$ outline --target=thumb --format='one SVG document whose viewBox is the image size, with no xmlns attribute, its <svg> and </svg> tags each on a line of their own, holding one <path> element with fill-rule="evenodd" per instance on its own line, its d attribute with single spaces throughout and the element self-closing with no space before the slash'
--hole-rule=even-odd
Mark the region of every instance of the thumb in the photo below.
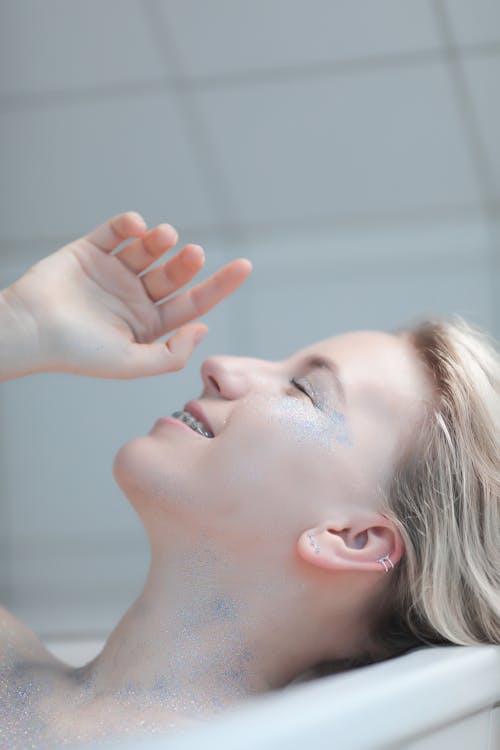
<svg viewBox="0 0 500 750">
<path fill-rule="evenodd" d="M 170 354 L 172 360 L 180 360 L 182 363 L 179 368 L 183 367 L 196 346 L 200 343 L 208 331 L 208 326 L 197 324 L 180 328 L 165 344 L 166 349 Z"/>
<path fill-rule="evenodd" d="M 181 328 L 164 343 L 145 344 L 141 343 L 133 343 L 127 368 L 130 377 L 141 377 L 151 375 L 156 375 L 181 370 L 187 363 L 196 346 L 200 343 L 208 331 L 208 327 L 203 324 L 194 324 Z"/>
</svg>

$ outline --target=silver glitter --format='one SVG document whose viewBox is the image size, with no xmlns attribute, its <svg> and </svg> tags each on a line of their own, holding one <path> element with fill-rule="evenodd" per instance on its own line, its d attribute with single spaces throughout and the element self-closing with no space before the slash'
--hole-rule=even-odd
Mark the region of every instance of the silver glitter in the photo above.
<svg viewBox="0 0 500 750">
<path fill-rule="evenodd" d="M 335 444 L 352 445 L 344 414 L 335 410 L 331 415 L 317 410 L 312 411 L 310 406 L 294 398 L 284 400 L 282 397 L 266 395 L 265 403 L 259 404 L 270 430 L 275 430 L 277 424 L 302 445 L 319 446 L 330 451 L 335 450 Z"/>
</svg>

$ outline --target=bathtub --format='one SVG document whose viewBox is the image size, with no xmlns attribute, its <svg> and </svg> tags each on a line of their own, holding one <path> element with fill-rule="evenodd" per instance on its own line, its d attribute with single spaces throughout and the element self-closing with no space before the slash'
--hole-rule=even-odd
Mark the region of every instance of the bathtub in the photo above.
<svg viewBox="0 0 500 750">
<path fill-rule="evenodd" d="M 423 648 L 383 663 L 288 686 L 282 690 L 251 699 L 200 726 L 184 728 L 162 738 L 156 735 L 150 739 L 131 739 L 77 746 L 79 750 L 169 750 L 320 750 L 377 750 L 382 748 L 413 750 L 500 750 L 500 645 L 474 647 L 443 647 Z M 47 647 L 56 655 L 76 667 L 93 658 L 102 646 L 100 641 L 81 640 L 72 642 L 46 642 Z"/>
</svg>

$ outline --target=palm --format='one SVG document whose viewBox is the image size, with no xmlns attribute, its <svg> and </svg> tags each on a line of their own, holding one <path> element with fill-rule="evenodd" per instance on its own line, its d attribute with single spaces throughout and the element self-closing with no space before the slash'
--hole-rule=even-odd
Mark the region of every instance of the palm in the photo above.
<svg viewBox="0 0 500 750">
<path fill-rule="evenodd" d="M 175 355 L 173 342 L 177 340 L 179 352 L 192 348 L 193 328 L 200 329 L 200 325 L 181 328 L 166 344 L 152 343 L 161 336 L 204 314 L 242 284 L 252 269 L 250 263 L 243 259 L 233 261 L 199 284 L 175 296 L 170 296 L 191 280 L 204 264 L 203 253 L 198 246 L 188 245 L 177 255 L 155 268 L 143 273 L 147 268 L 176 243 L 176 232 L 168 225 L 161 225 L 147 233 L 140 217 L 129 213 L 115 217 L 85 237 L 75 240 L 33 266 L 13 287 L 18 297 L 37 321 L 40 350 L 50 353 L 50 369 L 104 377 L 128 378 L 180 369 L 185 364 L 182 353 Z M 140 239 L 136 239 L 114 255 L 110 254 L 124 239 L 139 235 Z"/>
</svg>

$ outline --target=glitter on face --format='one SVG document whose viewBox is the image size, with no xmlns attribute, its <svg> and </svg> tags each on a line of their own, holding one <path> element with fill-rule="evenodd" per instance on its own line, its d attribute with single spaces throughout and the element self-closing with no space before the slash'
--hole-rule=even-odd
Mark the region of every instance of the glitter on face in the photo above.
<svg viewBox="0 0 500 750">
<path fill-rule="evenodd" d="M 234 603 L 229 598 L 220 596 L 215 598 L 210 602 L 209 609 L 209 614 L 220 620 L 236 620 L 236 608 Z"/>
<path fill-rule="evenodd" d="M 353 445 L 346 423 L 345 414 L 335 410 L 331 415 L 321 412 L 312 405 L 293 398 L 284 400 L 283 397 L 266 394 L 257 394 L 257 400 L 265 397 L 265 404 L 259 405 L 266 417 L 266 421 L 272 429 L 273 425 L 278 425 L 297 440 L 300 445 L 319 446 L 330 451 L 335 450 L 335 444 Z"/>
<path fill-rule="evenodd" d="M 352 446 L 352 440 L 346 424 L 346 419 L 344 414 L 340 412 L 335 410 L 332 416 L 332 421 L 335 426 L 336 442 L 347 445 Z"/>
</svg>

